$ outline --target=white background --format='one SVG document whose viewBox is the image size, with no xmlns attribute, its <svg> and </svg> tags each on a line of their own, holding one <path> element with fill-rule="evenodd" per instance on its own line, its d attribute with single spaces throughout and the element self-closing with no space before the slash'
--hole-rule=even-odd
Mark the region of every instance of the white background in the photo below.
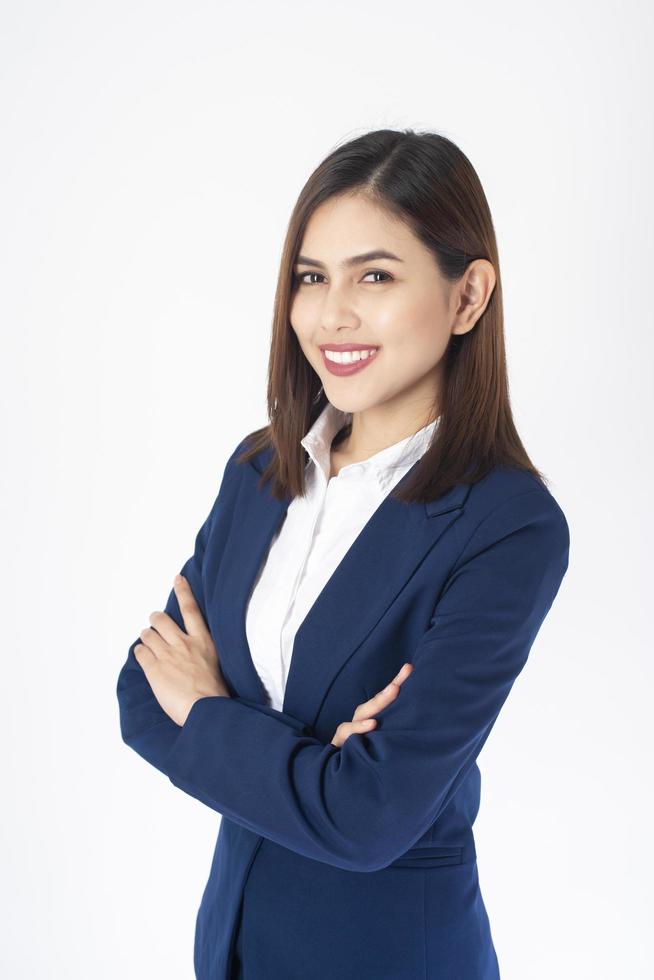
<svg viewBox="0 0 654 980">
<path fill-rule="evenodd" d="M 512 404 L 520 435 L 568 518 L 572 538 L 568 575 L 480 760 L 483 804 L 475 826 L 481 883 L 504 980 L 636 980 L 651 976 L 652 804 L 651 482 L 652 368 L 652 7 L 635 0 L 625 3 L 328 3 L 57 2 L 4 4 L 0 20 L 0 315 L 2 323 L 3 739 L 0 974 L 11 979 L 191 980 L 194 922 L 221 817 L 177 789 L 120 741 L 115 684 L 129 645 L 164 601 L 214 498 L 227 456 L 244 434 L 266 423 L 265 390 L 273 295 L 286 221 L 306 177 L 335 145 L 376 127 L 432 129 L 456 141 L 477 169 L 490 203 L 500 247 Z"/>
</svg>

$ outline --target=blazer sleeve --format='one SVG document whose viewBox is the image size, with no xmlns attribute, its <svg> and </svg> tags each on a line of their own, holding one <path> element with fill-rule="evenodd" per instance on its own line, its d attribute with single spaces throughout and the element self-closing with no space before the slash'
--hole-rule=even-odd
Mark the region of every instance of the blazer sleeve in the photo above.
<svg viewBox="0 0 654 980">
<path fill-rule="evenodd" d="M 398 661 L 412 660 L 413 671 L 403 684 L 398 698 L 377 715 L 377 729 L 351 735 L 341 747 L 322 743 L 299 724 L 293 728 L 281 713 L 256 711 L 238 699 L 212 696 L 196 700 L 165 761 L 169 778 L 175 786 L 248 829 L 302 855 L 348 870 L 372 871 L 385 867 L 407 851 L 437 819 L 478 757 L 556 595 L 568 565 L 569 529 L 563 512 L 548 490 L 525 491 L 500 504 L 478 525 L 466 543 L 436 603 L 428 628 L 414 649 L 404 651 Z"/>
<path fill-rule="evenodd" d="M 134 655 L 134 647 L 140 640 L 140 634 L 129 647 L 127 657 L 119 673 L 116 686 L 121 734 L 124 742 L 150 763 L 166 775 L 165 760 L 182 729 L 162 709 L 154 695 L 144 672 Z M 240 466 L 234 462 L 244 445 L 243 439 L 227 460 L 218 494 L 207 517 L 196 535 L 193 553 L 183 565 L 180 571 L 188 580 L 206 622 L 206 601 L 202 569 L 206 546 L 210 533 L 219 551 L 224 546 L 229 530 L 240 477 Z M 183 630 L 184 625 L 175 593 L 171 588 L 164 610 Z"/>
</svg>

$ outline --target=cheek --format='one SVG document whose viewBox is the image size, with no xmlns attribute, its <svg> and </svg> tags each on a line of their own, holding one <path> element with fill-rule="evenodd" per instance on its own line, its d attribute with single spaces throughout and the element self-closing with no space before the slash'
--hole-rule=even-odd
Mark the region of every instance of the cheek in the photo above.
<svg viewBox="0 0 654 980">
<path fill-rule="evenodd" d="M 303 304 L 297 300 L 293 300 L 290 305 L 289 310 L 289 321 L 292 328 L 296 334 L 299 341 L 302 341 L 303 335 L 306 335 L 307 329 L 307 319 L 306 312 L 303 308 Z"/>
<path fill-rule="evenodd" d="M 303 348 L 311 345 L 312 338 L 316 335 L 316 318 L 312 309 L 312 304 L 305 302 L 301 296 L 291 303 L 289 311 L 289 320 L 292 328 L 296 335 L 298 341 Z"/>
<path fill-rule="evenodd" d="M 311 316 L 315 304 L 308 292 L 298 289 L 293 296 L 289 307 L 291 318 L 297 320 L 305 320 Z"/>
<path fill-rule="evenodd" d="M 291 311 L 289 317 L 290 324 L 298 345 L 302 353 L 308 362 L 316 369 L 321 362 L 321 352 L 316 350 L 315 343 L 316 331 L 312 322 L 302 315 L 297 307 Z"/>
<path fill-rule="evenodd" d="M 402 303 L 388 305 L 379 311 L 379 319 L 375 320 L 378 331 L 376 335 L 391 348 L 402 355 L 403 361 L 408 364 L 416 364 L 421 367 L 434 365 L 440 360 L 448 344 L 449 333 L 444 314 L 433 296 L 419 296 L 408 302 L 405 297 Z"/>
</svg>

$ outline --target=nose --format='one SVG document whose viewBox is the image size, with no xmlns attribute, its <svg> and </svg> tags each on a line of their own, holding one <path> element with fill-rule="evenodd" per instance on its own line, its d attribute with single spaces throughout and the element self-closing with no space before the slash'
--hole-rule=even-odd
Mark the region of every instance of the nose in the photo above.
<svg viewBox="0 0 654 980">
<path fill-rule="evenodd" d="M 359 325 L 360 320 L 352 306 L 346 291 L 331 286 L 326 292 L 321 312 L 321 321 L 323 329 L 329 332 L 342 328 L 353 329 Z"/>
</svg>

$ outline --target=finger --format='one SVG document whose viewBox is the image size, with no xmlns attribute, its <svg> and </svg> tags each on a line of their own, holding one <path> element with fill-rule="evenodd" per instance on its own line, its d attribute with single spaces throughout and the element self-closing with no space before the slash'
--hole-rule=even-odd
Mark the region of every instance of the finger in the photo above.
<svg viewBox="0 0 654 980">
<path fill-rule="evenodd" d="M 352 719 L 357 720 L 366 715 L 378 712 L 386 704 L 393 700 L 399 692 L 400 686 L 403 682 L 410 674 L 413 668 L 411 664 L 404 664 L 394 679 L 387 686 L 366 702 L 358 706 Z"/>
<path fill-rule="evenodd" d="M 413 665 L 410 663 L 405 663 L 400 670 L 394 679 L 393 683 L 398 683 L 400 684 L 409 676 L 413 669 Z"/>
<path fill-rule="evenodd" d="M 379 710 L 380 705 L 397 696 L 400 685 L 406 678 L 408 674 L 403 667 L 393 680 L 384 688 L 366 702 L 359 706 L 353 718 L 359 718 L 364 711 Z"/>
<path fill-rule="evenodd" d="M 206 623 L 187 579 L 179 573 L 175 577 L 173 586 L 187 634 L 197 636 L 205 634 L 207 630 Z"/>
<path fill-rule="evenodd" d="M 384 690 L 384 692 L 389 692 L 389 690 L 394 690 L 397 692 L 402 683 L 407 679 L 413 669 L 411 663 L 405 663 L 398 673 Z"/>
<path fill-rule="evenodd" d="M 167 644 L 171 646 L 179 642 L 180 639 L 187 637 L 187 633 L 179 627 L 175 620 L 169 615 L 162 611 L 155 611 L 150 614 L 149 619 L 152 628 L 164 639 Z"/>
<path fill-rule="evenodd" d="M 353 720 L 359 720 L 376 713 L 396 698 L 399 692 L 399 687 L 391 683 L 367 701 L 357 707 L 353 716 Z"/>
<path fill-rule="evenodd" d="M 144 647 L 155 657 L 163 656 L 169 645 L 165 639 L 160 635 L 158 631 L 150 627 L 143 629 L 139 635 L 140 640 Z"/>
<path fill-rule="evenodd" d="M 365 732 L 375 727 L 376 723 L 376 719 L 360 719 L 362 720 L 340 723 L 332 740 L 332 744 L 339 746 L 343 744 L 351 734 Z"/>
<path fill-rule="evenodd" d="M 395 698 L 399 692 L 399 688 L 396 684 L 390 683 L 387 687 L 383 689 L 367 701 L 357 707 L 353 716 L 353 720 L 357 721 L 367 716 L 378 712 Z"/>
<path fill-rule="evenodd" d="M 133 649 L 134 656 L 141 667 L 145 670 L 154 662 L 156 661 L 156 657 L 149 647 L 142 643 L 136 643 Z"/>
<path fill-rule="evenodd" d="M 384 689 L 378 693 L 375 697 L 377 697 L 382 694 L 397 693 L 401 684 L 407 679 L 413 669 L 411 663 L 405 663 L 400 670 Z"/>
</svg>

